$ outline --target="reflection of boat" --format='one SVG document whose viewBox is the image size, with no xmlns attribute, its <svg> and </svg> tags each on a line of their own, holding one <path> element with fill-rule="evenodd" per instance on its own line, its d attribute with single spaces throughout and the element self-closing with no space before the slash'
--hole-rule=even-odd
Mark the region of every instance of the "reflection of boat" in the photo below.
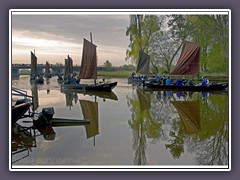
<svg viewBox="0 0 240 180">
<path fill-rule="evenodd" d="M 64 84 L 63 83 L 62 88 L 73 89 L 80 89 L 86 91 L 111 91 L 117 84 L 117 82 L 110 83 L 106 83 L 104 82 L 100 84 L 98 84 L 96 83 L 97 75 L 97 61 L 96 48 L 97 46 L 85 39 L 84 38 L 83 49 L 82 60 L 81 65 L 81 69 L 79 74 L 79 78 L 82 79 L 94 79 L 95 83 L 93 84 L 86 84 L 72 83 Z"/>
<path fill-rule="evenodd" d="M 189 76 L 187 75 L 194 76 L 199 76 L 200 62 L 200 46 L 197 44 L 191 42 L 185 41 L 183 45 L 182 51 L 179 59 L 176 65 L 176 66 L 172 72 L 171 75 L 182 75 Z M 175 85 L 165 85 L 154 82 L 149 81 L 144 83 L 147 88 L 164 90 L 165 89 L 171 90 L 192 91 L 208 91 L 223 90 L 228 87 L 228 83 L 222 83 L 210 84 L 206 86 L 196 85 L 190 85 L 178 86 L 174 84 Z"/>
<path fill-rule="evenodd" d="M 185 132 L 187 134 L 191 134 L 199 132 L 201 129 L 200 114 L 200 110 L 199 101 L 171 101 L 172 105 L 173 104 L 177 111 L 184 126 Z"/>
<path fill-rule="evenodd" d="M 141 73 L 142 75 L 146 75 L 146 77 L 149 73 L 150 69 L 150 56 L 142 51 L 139 51 L 139 59 L 136 71 L 136 73 Z M 130 84 L 134 83 L 132 84 L 140 83 L 140 84 L 147 79 L 145 79 L 140 77 L 137 78 L 132 76 L 128 78 L 128 83 Z"/>
<path fill-rule="evenodd" d="M 61 92 L 67 95 L 68 94 L 75 94 L 73 93 L 86 95 L 98 97 L 104 99 L 116 100 L 117 102 L 118 98 L 117 95 L 112 91 L 84 91 L 76 89 L 70 89 L 72 90 L 66 89 L 61 89 Z M 71 98 L 71 102 L 72 100 L 74 98 Z"/>
<path fill-rule="evenodd" d="M 30 82 L 33 83 L 39 84 L 43 84 L 44 82 L 43 76 L 37 74 L 37 57 L 33 53 L 31 50 L 31 69 Z"/>
<path fill-rule="evenodd" d="M 52 141 L 56 138 L 56 133 L 53 128 L 54 127 L 79 126 L 83 126 L 88 124 L 91 122 L 88 120 L 77 120 L 71 119 L 57 118 L 53 118 L 54 110 L 53 108 L 44 108 L 41 113 L 37 114 L 31 118 L 36 118 L 38 119 L 33 119 L 32 124 L 32 126 L 23 126 L 17 123 L 15 123 L 12 127 L 12 143 L 11 147 L 12 155 L 12 163 L 14 163 L 28 156 L 30 152 L 33 147 L 37 147 L 36 138 L 38 136 L 42 135 L 45 140 Z M 20 153 L 26 153 L 21 158 L 17 158 L 20 156 Z M 21 122 L 23 123 L 26 121 Z"/>
</svg>

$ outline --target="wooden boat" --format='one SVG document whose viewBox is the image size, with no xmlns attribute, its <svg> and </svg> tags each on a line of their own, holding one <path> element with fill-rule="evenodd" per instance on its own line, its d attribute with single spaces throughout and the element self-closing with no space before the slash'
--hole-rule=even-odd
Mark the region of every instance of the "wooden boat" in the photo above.
<svg viewBox="0 0 240 180">
<path fill-rule="evenodd" d="M 147 77 L 148 73 L 149 75 L 150 67 L 150 56 L 142 51 L 141 49 L 139 52 L 139 59 L 136 71 L 136 73 L 139 73 L 146 76 Z M 128 84 L 132 84 L 135 85 L 142 84 L 146 79 L 143 77 L 141 77 L 135 78 L 131 76 L 129 77 L 128 78 Z"/>
<path fill-rule="evenodd" d="M 200 46 L 197 44 L 191 42 L 185 41 L 183 44 L 183 46 L 181 54 L 176 66 L 172 72 L 171 75 L 195 76 L 199 76 L 200 62 Z M 228 86 L 228 82 L 212 84 L 208 84 L 207 86 L 195 85 L 188 85 L 178 86 L 175 84 L 171 85 L 167 85 L 156 83 L 157 82 L 146 81 L 145 83 L 144 81 L 144 86 L 150 89 L 166 90 L 170 90 L 191 91 L 217 91 L 226 89 Z"/>
<path fill-rule="evenodd" d="M 31 106 L 31 102 L 28 101 L 28 99 L 21 99 L 23 100 L 18 100 L 14 106 L 12 106 L 12 124 L 14 124 L 25 115 L 27 111 L 29 111 Z"/>
<path fill-rule="evenodd" d="M 12 96 L 14 96 L 21 97 L 21 98 L 14 101 L 13 99 L 12 102 L 12 112 L 11 116 L 12 120 L 12 124 L 14 124 L 25 115 L 29 110 L 30 113 L 30 109 L 32 105 L 32 96 L 27 95 L 27 92 L 17 88 L 12 87 Z"/>
<path fill-rule="evenodd" d="M 83 52 L 82 56 L 81 69 L 79 74 L 79 78 L 82 79 L 94 79 L 94 84 L 84 84 L 74 83 L 64 84 L 61 86 L 62 88 L 73 89 L 80 89 L 86 91 L 111 91 L 117 84 L 117 82 L 107 83 L 105 82 L 96 84 L 97 74 L 97 61 L 96 50 L 97 46 L 92 43 L 92 39 L 91 42 L 90 42 L 84 38 L 83 47 Z"/>
<path fill-rule="evenodd" d="M 112 82 L 114 83 L 110 83 L 94 84 L 74 84 L 76 85 L 72 84 L 64 84 L 64 89 L 73 89 L 85 91 L 110 91 L 108 92 L 112 91 L 113 88 L 117 86 L 117 82 Z"/>
<path fill-rule="evenodd" d="M 206 86 L 197 85 L 191 86 L 186 85 L 184 86 L 168 85 L 164 85 L 156 83 L 148 82 L 146 82 L 144 83 L 147 88 L 154 90 L 170 90 L 174 91 L 178 90 L 183 91 L 220 91 L 226 89 L 228 87 L 228 83 L 222 83 L 210 84 Z"/>
</svg>

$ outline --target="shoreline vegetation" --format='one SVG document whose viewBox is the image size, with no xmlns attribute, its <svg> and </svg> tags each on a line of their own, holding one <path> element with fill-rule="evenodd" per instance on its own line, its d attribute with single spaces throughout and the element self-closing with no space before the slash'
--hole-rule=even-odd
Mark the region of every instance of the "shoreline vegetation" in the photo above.
<svg viewBox="0 0 240 180">
<path fill-rule="evenodd" d="M 99 76 L 97 77 L 112 78 L 126 78 L 126 79 L 131 75 L 132 71 L 118 71 L 114 70 L 110 71 L 109 70 L 107 71 L 98 71 L 97 75 Z M 219 81 L 227 81 L 229 80 L 229 76 L 227 74 L 221 73 L 208 73 L 204 74 L 204 75 L 203 74 L 199 76 L 199 80 L 200 78 L 201 80 L 202 76 L 205 76 L 210 80 L 215 81 L 221 80 Z M 172 76 L 170 75 L 170 76 L 172 79 L 183 78 L 183 76 Z M 191 77 L 185 76 L 185 78 L 192 78 L 194 80 L 198 80 L 198 77 Z M 30 73 L 21 73 L 20 76 L 30 75 Z M 169 76 L 168 74 L 165 74 L 166 77 Z"/>
</svg>

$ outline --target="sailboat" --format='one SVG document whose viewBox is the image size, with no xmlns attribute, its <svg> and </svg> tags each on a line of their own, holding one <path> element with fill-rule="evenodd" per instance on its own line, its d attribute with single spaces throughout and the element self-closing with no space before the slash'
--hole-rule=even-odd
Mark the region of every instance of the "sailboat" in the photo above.
<svg viewBox="0 0 240 180">
<path fill-rule="evenodd" d="M 96 83 L 97 75 L 97 59 L 96 50 L 97 46 L 92 43 L 92 39 L 91 42 L 84 38 L 83 47 L 82 57 L 81 68 L 79 75 L 80 80 L 83 79 L 94 79 L 94 84 L 83 84 L 75 83 L 65 84 L 61 86 L 62 88 L 73 89 L 79 89 L 85 91 L 112 91 L 112 90 L 117 84 L 117 82 L 108 83 L 104 82 L 100 83 Z"/>
<path fill-rule="evenodd" d="M 67 83 L 69 79 L 73 73 L 73 61 L 72 59 L 68 54 L 67 59 L 65 59 L 64 75 L 60 74 L 58 76 L 58 80 L 57 78 L 59 84 L 63 83 Z"/>
<path fill-rule="evenodd" d="M 139 60 L 137 66 L 136 73 L 140 73 L 140 74 L 148 76 L 149 75 L 150 67 L 150 56 L 142 51 L 141 49 L 139 52 Z M 128 82 L 129 84 L 134 83 L 142 83 L 145 79 L 140 77 L 138 78 L 133 77 L 134 75 L 135 74 L 131 74 L 133 75 L 128 78 Z"/>
<path fill-rule="evenodd" d="M 42 76 L 37 74 L 37 58 L 35 54 L 35 52 L 34 54 L 31 50 L 31 70 L 30 81 L 31 83 L 42 84 L 44 83 L 44 80 Z"/>
<path fill-rule="evenodd" d="M 171 75 L 198 76 L 199 76 L 200 68 L 200 46 L 197 44 L 192 42 L 186 41 L 184 41 L 182 51 L 179 59 L 174 69 L 171 73 Z M 223 90 L 228 87 L 228 82 L 222 83 L 210 84 L 206 86 L 196 85 L 190 85 L 178 86 L 174 84 L 175 85 L 164 85 L 154 82 L 149 81 L 144 84 L 147 88 L 153 89 L 168 90 L 194 91 L 212 91 Z"/>
<path fill-rule="evenodd" d="M 46 61 L 45 68 L 45 78 L 51 78 L 50 68 L 50 64 Z"/>
</svg>

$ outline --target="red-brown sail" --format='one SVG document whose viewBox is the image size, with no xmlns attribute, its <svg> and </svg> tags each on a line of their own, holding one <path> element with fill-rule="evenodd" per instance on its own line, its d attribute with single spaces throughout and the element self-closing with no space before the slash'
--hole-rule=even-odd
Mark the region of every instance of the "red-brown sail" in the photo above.
<svg viewBox="0 0 240 180">
<path fill-rule="evenodd" d="M 183 44 L 182 52 L 174 70 L 172 71 L 171 75 L 188 75 L 197 76 L 199 72 L 200 51 L 200 47 L 198 44 L 186 41 Z"/>
<path fill-rule="evenodd" d="M 85 39 L 84 40 L 83 49 L 82 58 L 80 74 L 79 75 L 80 79 L 97 79 L 97 65 L 96 48 L 97 46 Z"/>
</svg>

